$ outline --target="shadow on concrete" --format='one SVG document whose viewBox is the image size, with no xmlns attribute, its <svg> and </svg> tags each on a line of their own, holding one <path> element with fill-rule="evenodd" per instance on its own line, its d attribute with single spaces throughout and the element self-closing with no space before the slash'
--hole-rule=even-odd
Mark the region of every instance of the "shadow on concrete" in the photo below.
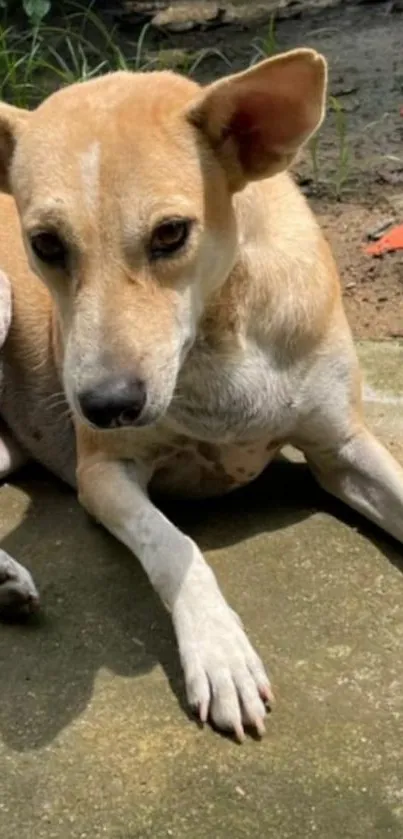
<svg viewBox="0 0 403 839">
<path fill-rule="evenodd" d="M 194 502 L 169 503 L 159 500 L 158 505 L 180 528 L 188 532 L 204 551 L 228 547 L 256 534 L 280 530 L 305 519 L 317 511 L 328 513 L 371 539 L 393 565 L 403 572 L 403 548 L 399 542 L 343 503 L 320 488 L 306 464 L 293 462 L 281 455 L 256 481 L 242 489 L 218 499 Z"/>
<path fill-rule="evenodd" d="M 84 711 L 92 695 L 94 678 L 101 666 L 126 677 L 139 676 L 151 670 L 157 663 L 161 665 L 182 708 L 186 709 L 182 678 L 171 621 L 139 565 L 130 554 L 101 528 L 92 523 L 76 501 L 74 495 L 36 467 L 20 474 L 14 483 L 30 497 L 30 503 L 22 523 L 2 541 L 2 547 L 31 570 L 42 595 L 42 610 L 39 617 L 23 625 L 3 625 L 0 629 L 0 665 L 1 679 L 0 730 L 6 743 L 19 752 L 39 748 L 52 741 L 63 728 Z M 402 554 L 399 545 L 320 490 L 304 465 L 281 460 L 252 485 L 227 497 L 212 501 L 163 505 L 165 512 L 205 550 L 226 547 L 250 538 L 255 534 L 282 529 L 307 518 L 318 510 L 325 510 L 366 533 L 392 562 L 403 570 Z M 133 702 L 135 708 L 136 688 L 133 684 Z"/>
</svg>

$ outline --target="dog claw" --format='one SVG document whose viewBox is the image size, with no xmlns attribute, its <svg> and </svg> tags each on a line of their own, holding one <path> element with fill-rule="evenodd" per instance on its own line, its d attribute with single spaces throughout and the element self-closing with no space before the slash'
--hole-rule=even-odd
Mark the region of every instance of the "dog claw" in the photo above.
<svg viewBox="0 0 403 839">
<path fill-rule="evenodd" d="M 261 738 L 265 735 L 266 731 L 265 725 L 263 719 L 257 718 L 253 721 L 253 726 L 256 730 L 258 736 Z"/>
<path fill-rule="evenodd" d="M 208 716 L 208 702 L 203 702 L 199 704 L 198 715 L 200 720 L 203 725 L 207 722 Z"/>
<path fill-rule="evenodd" d="M 270 686 L 266 684 L 266 686 L 260 688 L 259 693 L 261 698 L 267 707 L 270 707 L 275 704 L 275 698 Z"/>
<path fill-rule="evenodd" d="M 244 730 L 242 726 L 236 726 L 234 730 L 236 740 L 241 744 L 245 741 L 245 734 Z"/>
</svg>

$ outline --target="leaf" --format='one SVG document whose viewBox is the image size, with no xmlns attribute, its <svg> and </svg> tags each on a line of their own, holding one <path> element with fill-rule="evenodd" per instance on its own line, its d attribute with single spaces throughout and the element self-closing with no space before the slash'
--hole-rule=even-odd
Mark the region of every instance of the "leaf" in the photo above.
<svg viewBox="0 0 403 839">
<path fill-rule="evenodd" d="M 39 24 L 48 13 L 51 7 L 51 0 L 23 0 L 23 7 L 26 14 L 29 18 L 34 24 Z"/>
</svg>

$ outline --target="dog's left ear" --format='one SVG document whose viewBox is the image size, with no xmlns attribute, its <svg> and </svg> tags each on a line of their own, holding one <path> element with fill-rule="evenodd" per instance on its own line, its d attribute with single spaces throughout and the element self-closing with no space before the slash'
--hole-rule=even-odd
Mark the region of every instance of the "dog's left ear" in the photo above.
<svg viewBox="0 0 403 839">
<path fill-rule="evenodd" d="M 11 192 L 9 176 L 10 168 L 12 159 L 18 139 L 26 123 L 29 116 L 29 111 L 12 106 L 5 103 L 0 103 L 0 192 Z"/>
<path fill-rule="evenodd" d="M 309 49 L 298 49 L 264 61 L 249 70 L 223 79 L 207 87 L 188 113 L 188 119 L 204 133 L 218 156 L 227 173 L 231 190 L 239 190 L 249 181 L 268 177 L 286 168 L 290 163 L 298 150 L 319 127 L 324 116 L 327 74 L 326 61 L 319 53 Z"/>
</svg>

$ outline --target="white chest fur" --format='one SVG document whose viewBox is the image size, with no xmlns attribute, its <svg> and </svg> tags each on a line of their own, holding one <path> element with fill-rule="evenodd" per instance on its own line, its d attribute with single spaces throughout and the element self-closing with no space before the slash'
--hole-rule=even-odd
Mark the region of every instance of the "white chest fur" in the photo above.
<svg viewBox="0 0 403 839">
<path fill-rule="evenodd" d="M 285 365 L 251 342 L 246 348 L 236 353 L 213 352 L 206 346 L 201 346 L 191 355 L 181 371 L 175 396 L 169 414 L 169 420 L 191 437 L 216 443 L 225 443 L 260 438 L 283 438 L 290 434 L 295 424 L 300 396 L 302 370 L 285 369 Z"/>
</svg>

